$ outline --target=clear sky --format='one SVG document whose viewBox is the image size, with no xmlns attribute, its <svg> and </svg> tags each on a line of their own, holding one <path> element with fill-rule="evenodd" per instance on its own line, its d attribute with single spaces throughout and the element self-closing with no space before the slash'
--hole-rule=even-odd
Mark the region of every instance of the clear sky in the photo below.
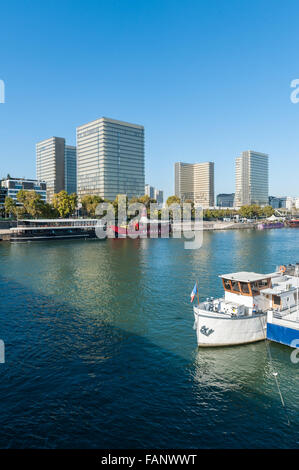
<svg viewBox="0 0 299 470">
<path fill-rule="evenodd" d="M 215 161 L 216 192 L 234 192 L 234 159 L 241 151 L 249 149 L 270 153 L 270 193 L 276 195 L 299 195 L 299 106 L 290 101 L 291 81 L 299 77 L 299 2 L 290 0 L 215 0 L 88 0 L 14 1 L 0 3 L 0 77 L 6 84 L 6 102 L 0 105 L 0 176 L 35 177 L 35 142 L 53 135 L 66 138 L 69 144 L 75 144 L 75 127 L 102 116 L 143 124 L 146 134 L 146 182 L 164 190 L 168 196 L 174 192 L 174 162 Z"/>
</svg>

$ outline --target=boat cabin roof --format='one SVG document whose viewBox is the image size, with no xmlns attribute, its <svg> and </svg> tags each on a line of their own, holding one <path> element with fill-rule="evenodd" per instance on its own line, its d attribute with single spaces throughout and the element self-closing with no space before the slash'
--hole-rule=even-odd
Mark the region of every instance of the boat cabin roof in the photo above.
<svg viewBox="0 0 299 470">
<path fill-rule="evenodd" d="M 254 282 L 267 279 L 273 277 L 273 274 L 262 274 L 251 272 L 241 271 L 243 272 L 239 272 L 233 273 L 220 275 L 219 277 L 223 279 L 234 281 L 243 282 L 247 283 L 250 282 Z"/>
</svg>

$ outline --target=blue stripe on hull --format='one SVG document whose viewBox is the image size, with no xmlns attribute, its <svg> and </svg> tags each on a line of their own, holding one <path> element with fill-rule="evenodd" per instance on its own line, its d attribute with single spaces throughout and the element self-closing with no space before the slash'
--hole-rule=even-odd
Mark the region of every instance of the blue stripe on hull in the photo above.
<svg viewBox="0 0 299 470">
<path fill-rule="evenodd" d="M 267 325 L 267 339 L 286 345 L 291 346 L 291 344 L 293 340 L 297 340 L 297 348 L 299 344 L 299 331 L 295 329 L 288 328 L 280 325 L 269 323 Z M 292 347 L 296 347 L 296 344 L 295 346 Z"/>
</svg>

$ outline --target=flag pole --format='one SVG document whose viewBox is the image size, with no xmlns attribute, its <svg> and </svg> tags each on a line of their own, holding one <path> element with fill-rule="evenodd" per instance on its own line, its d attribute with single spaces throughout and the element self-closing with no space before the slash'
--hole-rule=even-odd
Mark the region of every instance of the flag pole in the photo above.
<svg viewBox="0 0 299 470">
<path fill-rule="evenodd" d="M 198 307 L 199 305 L 199 298 L 198 287 L 198 283 L 196 280 L 196 287 L 197 293 Z"/>
</svg>

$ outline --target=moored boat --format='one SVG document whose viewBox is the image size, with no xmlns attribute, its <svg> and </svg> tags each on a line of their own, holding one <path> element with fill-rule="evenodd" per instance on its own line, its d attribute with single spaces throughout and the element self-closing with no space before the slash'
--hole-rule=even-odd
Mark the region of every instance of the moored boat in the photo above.
<svg viewBox="0 0 299 470">
<path fill-rule="evenodd" d="M 146 210 L 143 210 L 141 216 L 139 220 L 133 220 L 123 224 L 110 224 L 107 229 L 108 235 L 117 238 L 168 238 L 172 231 L 171 223 L 167 220 L 160 220 L 148 219 L 146 214 Z"/>
<path fill-rule="evenodd" d="M 284 227 L 284 223 L 282 222 L 265 222 L 258 224 L 257 228 L 260 230 L 267 229 L 271 229 L 282 228 Z"/>
<path fill-rule="evenodd" d="M 299 219 L 291 219 L 287 221 L 287 223 L 289 227 L 293 227 L 294 228 L 299 227 Z"/>
<path fill-rule="evenodd" d="M 191 295 L 191 302 L 197 293 L 198 305 L 194 307 L 195 328 L 197 335 L 197 342 L 199 346 L 228 346 L 248 343 L 265 340 L 267 332 L 267 316 L 272 318 L 271 313 L 275 315 L 288 315 L 296 311 L 297 316 L 299 301 L 299 265 L 282 266 L 272 273 L 268 274 L 260 274 L 252 272 L 239 272 L 221 275 L 224 291 L 224 297 L 216 299 L 210 298 L 200 303 L 196 284 Z"/>
<path fill-rule="evenodd" d="M 98 219 L 28 219 L 24 220 L 18 220 L 18 226 L 10 229 L 10 242 L 17 242 L 42 241 L 51 240 L 76 239 L 86 239 L 97 238 L 96 229 L 102 222 Z"/>
</svg>

